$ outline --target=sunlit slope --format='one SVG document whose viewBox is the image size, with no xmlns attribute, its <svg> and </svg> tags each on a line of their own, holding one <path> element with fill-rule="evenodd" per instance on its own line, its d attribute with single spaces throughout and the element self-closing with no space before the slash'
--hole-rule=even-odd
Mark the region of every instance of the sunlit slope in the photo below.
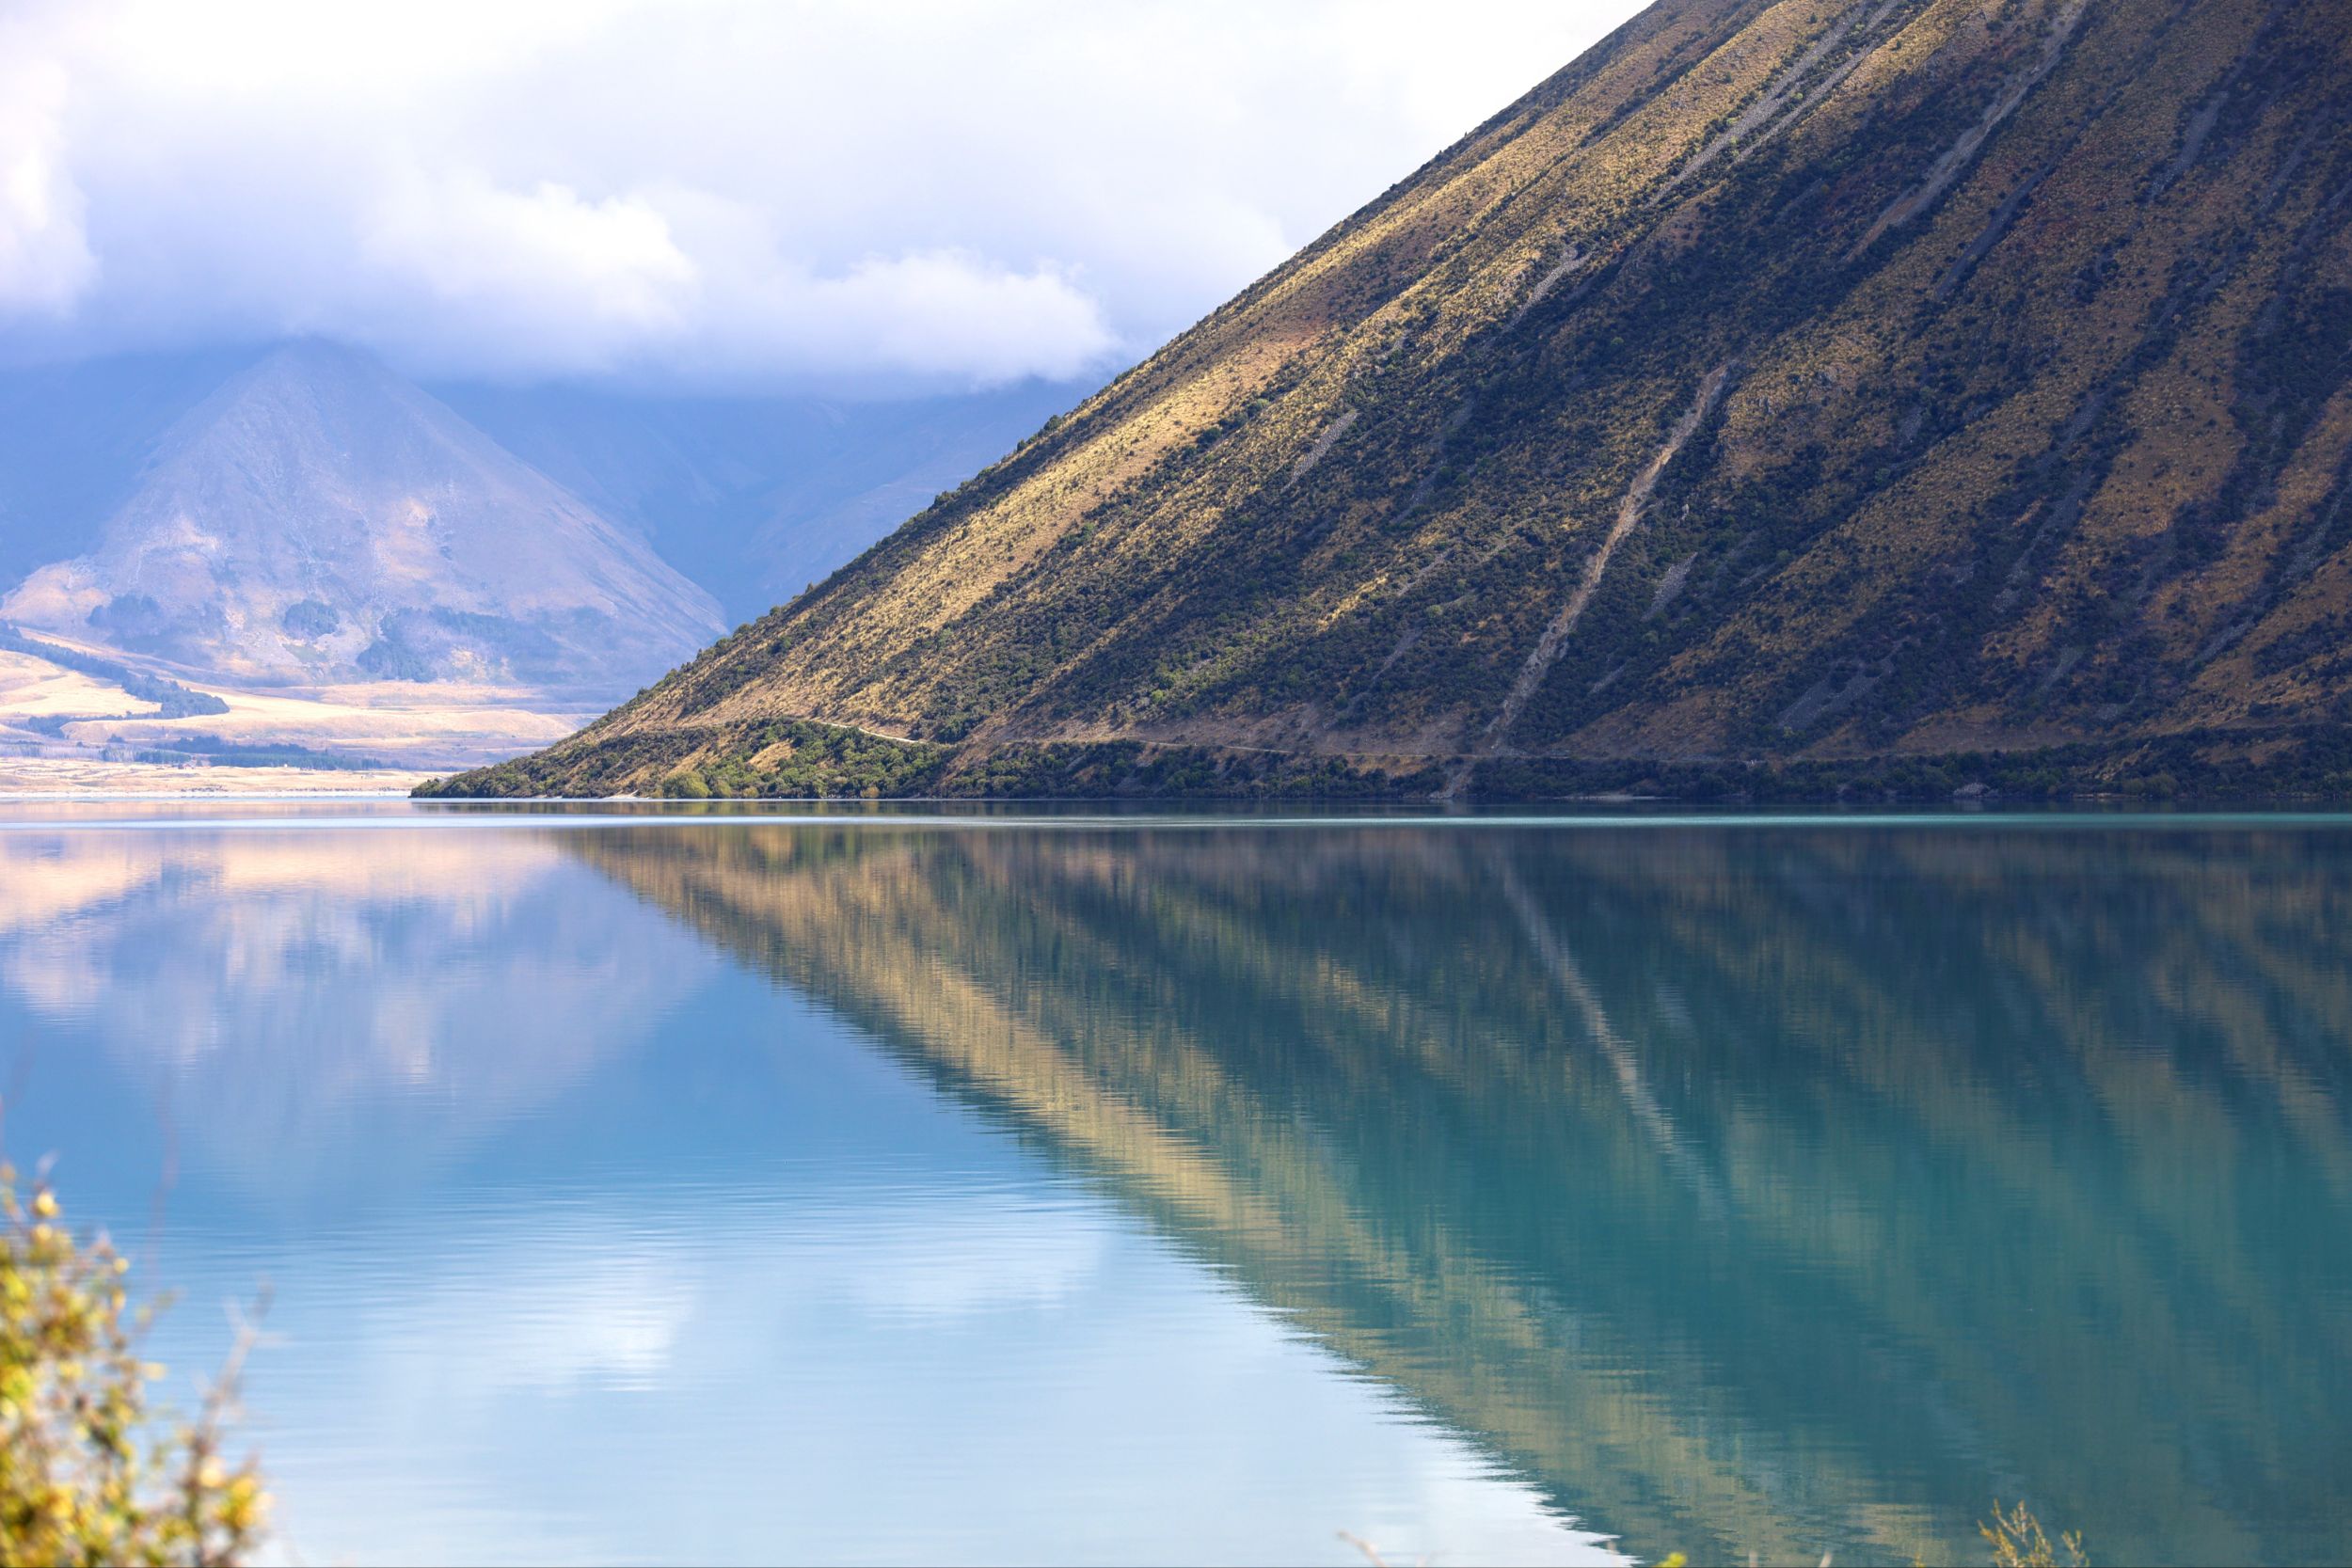
<svg viewBox="0 0 2352 1568">
<path fill-rule="evenodd" d="M 897 833 L 871 826 L 566 835 L 565 847 L 854 1022 L 947 1088 L 1114 1189 L 1264 1304 L 1502 1459 L 1565 1509 L 1653 1559 L 1677 1546 L 1704 1560 L 1965 1560 L 1987 1498 L 2025 1487 L 2120 1560 L 2295 1558 L 2273 1526 L 2327 1470 L 2293 1461 L 2288 1433 L 2344 1433 L 2328 1391 L 2348 1352 L 2327 1294 L 2349 1262 L 2331 1215 L 2352 1192 L 2340 892 L 2292 833 L 2221 846 L 2013 833 L 1886 845 L 1836 831 L 1771 842 L 1715 832 L 1597 835 L 1585 843 L 1456 832 Z M 2334 1196 L 2292 1235 L 2272 1225 L 2283 1182 Z M 2315 1284 L 2289 1298 L 2258 1284 L 2286 1257 Z M 2261 1366 L 2258 1399 L 2234 1381 Z"/>
<path fill-rule="evenodd" d="M 678 767 L 741 759 L 771 721 L 803 717 L 982 750 L 1038 740 L 1139 739 L 1307 753 L 1437 758 L 1457 779 L 1481 758 L 1857 758 L 2212 733 L 2261 762 L 2340 719 L 2352 691 L 2352 7 L 2344 0 L 1666 0 L 823 585 L 726 641 L 544 760 L 539 784 L 574 791 L 651 786 Z"/>
</svg>

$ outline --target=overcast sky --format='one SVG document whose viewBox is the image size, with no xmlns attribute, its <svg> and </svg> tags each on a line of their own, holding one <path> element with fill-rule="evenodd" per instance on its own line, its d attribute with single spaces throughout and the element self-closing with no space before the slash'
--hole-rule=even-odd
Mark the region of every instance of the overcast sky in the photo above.
<svg viewBox="0 0 2352 1568">
<path fill-rule="evenodd" d="M 318 334 L 368 345 L 414 374 L 751 389 L 818 380 L 914 388 L 1093 372 L 1145 353 L 1582 50 L 1638 8 L 1629 0 L 895 0 L 798 5 L 787 0 L 0 0 L 0 359 L 16 361 Z"/>
</svg>

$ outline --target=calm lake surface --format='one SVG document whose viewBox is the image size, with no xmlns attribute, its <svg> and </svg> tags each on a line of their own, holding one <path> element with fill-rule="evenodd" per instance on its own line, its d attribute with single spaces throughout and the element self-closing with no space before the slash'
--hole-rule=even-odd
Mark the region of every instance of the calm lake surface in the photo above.
<svg viewBox="0 0 2352 1568">
<path fill-rule="evenodd" d="M 246 1401 L 291 1547 L 306 1560 L 1356 1560 L 1347 1529 L 1398 1561 L 1697 1560 L 1982 1560 L 1973 1527 L 1998 1496 L 2085 1533 L 2099 1561 L 2345 1560 L 2352 1537 L 2352 818 L 2037 817 L 1655 820 L 632 816 L 390 806 L 0 807 L 0 1078 L 13 1158 L 51 1154 L 70 1215 L 106 1226 L 180 1297 L 156 1338 L 180 1403 L 229 1344 L 228 1306 L 274 1292 Z"/>
</svg>

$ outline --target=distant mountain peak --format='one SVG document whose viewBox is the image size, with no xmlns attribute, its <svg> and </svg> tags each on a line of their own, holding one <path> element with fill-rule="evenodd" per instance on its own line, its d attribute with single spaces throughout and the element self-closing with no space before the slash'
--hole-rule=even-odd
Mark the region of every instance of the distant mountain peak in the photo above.
<svg viewBox="0 0 2352 1568">
<path fill-rule="evenodd" d="M 105 525 L 91 553 L 39 569 L 0 604 L 0 617 L 143 654 L 221 679 L 305 684 L 388 679 L 441 680 L 580 692 L 622 692 L 660 672 L 723 626 L 714 602 L 646 547 L 368 354 L 333 342 L 305 338 L 267 352 L 191 409 L 167 434 L 140 487 Z"/>
</svg>

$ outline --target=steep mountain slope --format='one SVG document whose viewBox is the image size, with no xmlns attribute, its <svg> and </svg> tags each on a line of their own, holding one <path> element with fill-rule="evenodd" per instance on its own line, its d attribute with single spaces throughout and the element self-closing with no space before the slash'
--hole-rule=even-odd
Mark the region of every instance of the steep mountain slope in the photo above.
<svg viewBox="0 0 2352 1568">
<path fill-rule="evenodd" d="M 137 489 L 106 524 L 89 553 L 38 569 L 0 603 L 0 618 L 154 657 L 189 672 L 239 683 L 316 684 L 350 680 L 453 680 L 615 697 L 669 666 L 723 627 L 715 603 L 629 534 L 504 451 L 430 397 L 363 355 L 304 342 L 277 350 L 233 378 L 180 420 Z"/>
<path fill-rule="evenodd" d="M 691 777 L 767 789 L 793 749 L 777 721 L 803 718 L 951 744 L 950 779 L 1041 742 L 1134 741 L 1326 759 L 1479 789 L 1582 765 L 1915 757 L 2072 746 L 2079 758 L 2179 755 L 2208 765 L 2297 768 L 2339 742 L 2352 686 L 2352 3 L 2340 0 L 1666 0 L 858 562 L 555 751 L 461 788 L 604 791 Z"/>
</svg>

